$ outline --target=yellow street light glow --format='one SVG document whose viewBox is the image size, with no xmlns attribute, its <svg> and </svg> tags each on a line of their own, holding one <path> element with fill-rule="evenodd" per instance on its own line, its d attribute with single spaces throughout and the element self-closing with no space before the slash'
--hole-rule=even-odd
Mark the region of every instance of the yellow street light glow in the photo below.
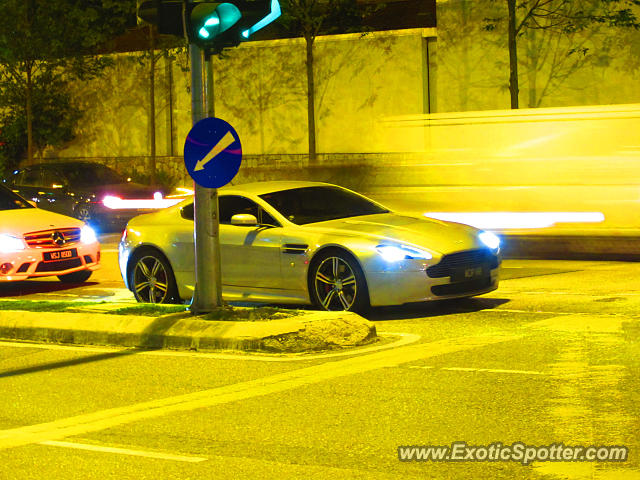
<svg viewBox="0 0 640 480">
<path fill-rule="evenodd" d="M 451 221 L 465 224 L 482 229 L 532 229 L 547 228 L 559 223 L 599 223 L 605 220 L 604 214 L 600 212 L 426 212 L 423 216 L 440 220 Z"/>
<path fill-rule="evenodd" d="M 175 191 L 179 193 L 170 194 L 172 195 L 168 195 L 164 198 L 179 198 L 180 200 L 184 200 L 185 198 L 189 196 L 194 195 L 194 190 L 189 188 L 183 187 L 177 187 L 176 186 Z"/>
</svg>

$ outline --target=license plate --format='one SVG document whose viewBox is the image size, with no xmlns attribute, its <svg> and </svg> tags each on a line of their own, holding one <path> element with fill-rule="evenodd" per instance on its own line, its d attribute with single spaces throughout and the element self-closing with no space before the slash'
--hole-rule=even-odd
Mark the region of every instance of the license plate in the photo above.
<svg viewBox="0 0 640 480">
<path fill-rule="evenodd" d="M 489 269 L 488 264 L 484 264 L 461 267 L 456 268 L 452 271 L 451 280 L 453 282 L 458 282 L 471 281 L 486 277 L 489 275 Z"/>
<path fill-rule="evenodd" d="M 43 257 L 44 261 L 56 261 L 69 259 L 78 257 L 77 249 L 73 249 L 63 250 L 58 251 L 46 252 L 43 253 Z"/>
</svg>

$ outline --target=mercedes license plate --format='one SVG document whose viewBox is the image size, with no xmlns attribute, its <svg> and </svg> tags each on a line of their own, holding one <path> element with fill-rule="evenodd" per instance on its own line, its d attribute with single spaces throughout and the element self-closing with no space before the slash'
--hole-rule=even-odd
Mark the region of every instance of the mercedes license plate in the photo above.
<svg viewBox="0 0 640 480">
<path fill-rule="evenodd" d="M 45 252 L 43 253 L 43 257 L 44 261 L 56 261 L 69 259 L 78 257 L 77 249 L 73 249 L 61 250 L 57 251 Z"/>
</svg>

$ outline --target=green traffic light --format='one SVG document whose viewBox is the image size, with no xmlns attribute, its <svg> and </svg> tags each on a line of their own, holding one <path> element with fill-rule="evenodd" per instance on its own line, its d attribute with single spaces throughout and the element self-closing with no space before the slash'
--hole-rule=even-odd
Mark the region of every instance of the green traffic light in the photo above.
<svg viewBox="0 0 640 480">
<path fill-rule="evenodd" d="M 195 6 L 191 14 L 194 28 L 197 33 L 197 37 L 203 40 L 212 40 L 227 30 L 239 21 L 242 15 L 238 7 L 230 3 L 225 3 L 217 4 L 204 2 Z"/>
<path fill-rule="evenodd" d="M 206 27 L 210 27 L 217 26 L 221 23 L 217 14 L 215 14 L 210 17 L 209 17 L 205 20 L 204 25 L 199 31 L 198 33 L 200 37 L 205 39 L 210 37 L 210 34 Z"/>
</svg>

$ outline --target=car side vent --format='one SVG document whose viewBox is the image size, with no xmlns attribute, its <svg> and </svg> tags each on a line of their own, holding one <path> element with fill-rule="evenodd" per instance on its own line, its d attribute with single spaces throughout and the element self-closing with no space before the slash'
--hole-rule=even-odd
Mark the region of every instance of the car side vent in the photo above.
<svg viewBox="0 0 640 480">
<path fill-rule="evenodd" d="M 283 253 L 290 254 L 301 254 L 299 255 L 305 254 L 307 249 L 308 249 L 308 245 L 306 244 L 284 244 L 283 247 Z"/>
</svg>

